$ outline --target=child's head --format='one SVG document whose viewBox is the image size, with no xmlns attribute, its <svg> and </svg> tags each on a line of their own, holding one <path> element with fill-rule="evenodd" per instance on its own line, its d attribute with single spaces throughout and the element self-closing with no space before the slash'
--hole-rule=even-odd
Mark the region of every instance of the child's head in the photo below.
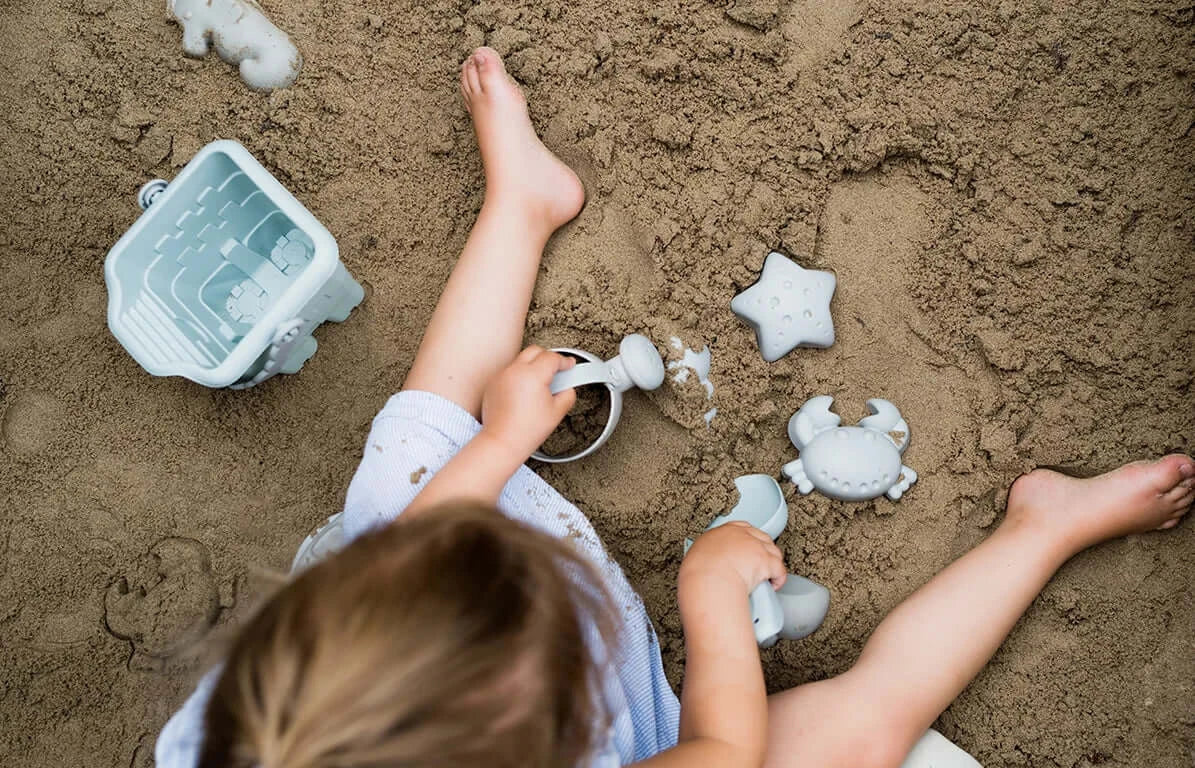
<svg viewBox="0 0 1195 768">
<path fill-rule="evenodd" d="M 360 538 L 342 552 L 308 570 L 270 599 L 235 641 L 208 707 L 201 767 L 318 768 L 324 766 L 572 766 L 582 759 L 605 733 L 589 627 L 610 627 L 598 575 L 565 543 L 508 520 L 494 510 L 467 504 L 432 510 Z"/>
</svg>

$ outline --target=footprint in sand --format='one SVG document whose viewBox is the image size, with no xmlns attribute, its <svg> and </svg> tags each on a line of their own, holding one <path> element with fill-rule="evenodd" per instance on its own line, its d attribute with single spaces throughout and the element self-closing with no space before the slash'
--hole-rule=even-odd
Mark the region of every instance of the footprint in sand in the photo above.
<svg viewBox="0 0 1195 768">
<path fill-rule="evenodd" d="M 129 768 L 154 768 L 155 765 L 154 756 L 155 735 L 147 733 L 140 736 L 136 745 L 133 750 L 129 764 Z"/>
<path fill-rule="evenodd" d="M 845 422 L 852 423 L 865 414 L 862 405 L 868 397 L 883 397 L 896 403 L 917 434 L 913 442 L 918 466 L 943 466 L 957 453 L 959 445 L 973 444 L 979 428 L 976 404 L 985 384 L 962 351 L 948 347 L 949 333 L 920 308 L 910 289 L 926 270 L 923 247 L 941 233 L 947 219 L 946 209 L 903 168 L 849 177 L 834 186 L 821 217 L 816 250 L 818 267 L 834 269 L 839 281 L 833 307 L 837 342 L 820 356 L 817 389 L 834 394 Z M 916 487 L 923 497 L 934 488 L 932 472 Z"/>
<path fill-rule="evenodd" d="M 592 298 L 601 297 L 602 315 L 619 319 L 639 319 L 650 312 L 656 291 L 662 280 L 650 255 L 653 239 L 638 226 L 631 210 L 619 204 L 613 203 L 601 206 L 592 205 L 584 210 L 568 235 L 553 242 L 545 255 L 544 270 L 536 287 L 536 302 L 541 309 L 553 314 L 563 308 L 587 305 Z"/>
<path fill-rule="evenodd" d="M 43 392 L 26 392 L 8 396 L 11 401 L 0 423 L 0 430 L 4 449 L 22 457 L 43 452 L 63 430 L 65 423 L 65 409 L 55 398 Z"/>
<path fill-rule="evenodd" d="M 110 634 L 131 642 L 136 653 L 158 659 L 167 658 L 193 645 L 207 633 L 217 617 L 219 610 L 218 588 L 212 573 L 206 548 L 195 540 L 183 538 L 166 538 L 154 545 L 149 552 L 113 581 L 105 596 L 105 621 Z"/>
</svg>

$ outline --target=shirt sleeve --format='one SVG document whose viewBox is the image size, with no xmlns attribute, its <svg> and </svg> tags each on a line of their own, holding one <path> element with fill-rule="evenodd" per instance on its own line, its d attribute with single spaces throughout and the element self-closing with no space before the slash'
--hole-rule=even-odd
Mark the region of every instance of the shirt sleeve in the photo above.
<svg viewBox="0 0 1195 768">
<path fill-rule="evenodd" d="M 204 714 L 223 666 L 217 666 L 205 674 L 181 708 L 167 723 L 161 732 L 155 746 L 155 764 L 157 768 L 193 768 L 197 765 L 204 738 Z"/>
</svg>

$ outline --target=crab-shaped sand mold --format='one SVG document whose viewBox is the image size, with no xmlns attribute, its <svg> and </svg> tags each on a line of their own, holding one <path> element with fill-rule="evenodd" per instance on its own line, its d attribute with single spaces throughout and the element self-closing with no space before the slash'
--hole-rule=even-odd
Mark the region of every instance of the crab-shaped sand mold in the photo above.
<svg viewBox="0 0 1195 768">
<path fill-rule="evenodd" d="M 759 348 L 765 361 L 773 363 L 799 346 L 825 348 L 834 344 L 835 336 L 830 310 L 830 303 L 836 287 L 836 277 L 829 272 L 804 269 L 780 253 L 772 252 L 767 256 L 759 280 L 734 298 L 731 303 L 732 311 L 755 330 Z"/>
<path fill-rule="evenodd" d="M 864 418 L 856 426 L 840 427 L 840 417 L 829 410 L 834 400 L 829 396 L 817 396 L 807 401 L 788 422 L 788 434 L 801 457 L 782 468 L 783 474 L 791 479 L 801 493 L 808 494 L 815 489 L 832 498 L 850 501 L 869 500 L 885 494 L 895 502 L 917 481 L 917 473 L 901 463 L 910 438 L 909 427 L 896 407 L 887 400 L 873 399 L 866 401 L 871 415 Z"/>
</svg>

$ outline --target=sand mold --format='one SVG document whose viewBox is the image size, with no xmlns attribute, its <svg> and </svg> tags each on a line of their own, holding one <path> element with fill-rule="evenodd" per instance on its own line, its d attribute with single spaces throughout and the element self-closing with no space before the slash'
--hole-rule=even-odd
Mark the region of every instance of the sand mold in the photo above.
<svg viewBox="0 0 1195 768">
<path fill-rule="evenodd" d="M 402 380 L 429 312 L 481 202 L 481 169 L 453 78 L 462 55 L 479 43 L 498 47 L 528 92 L 536 125 L 586 181 L 590 204 L 548 247 L 528 340 L 607 353 L 628 332 L 711 344 L 718 416 L 707 430 L 705 391 L 692 380 L 629 396 L 618 433 L 594 458 L 541 471 L 586 511 L 657 617 L 669 675 L 679 682 L 683 657 L 672 586 L 683 540 L 734 504 L 733 476 L 777 469 L 795 455 L 783 431 L 788 415 L 812 394 L 832 393 L 844 421 L 857 421 L 869 396 L 896 402 L 915 433 L 906 459 L 922 478 L 903 501 L 850 505 L 793 496 L 791 529 L 781 540 L 791 568 L 829 586 L 835 598 L 822 631 L 764 655 L 771 686 L 787 686 L 847 669 L 883 612 L 992 528 L 1011 478 L 1036 463 L 1093 471 L 1167 450 L 1190 450 L 1195 431 L 1192 212 L 1195 208 L 1195 14 L 1187 3 L 1154 0 L 1133 4 L 780 0 L 501 3 L 266 2 L 267 11 L 300 45 L 307 65 L 293 89 L 252 95 L 223 62 L 180 57 L 177 31 L 155 0 L 12 2 L 0 9 L 0 173 L 6 180 L 0 234 L 0 634 L 7 656 L 0 688 L 0 762 L 37 766 L 147 765 L 153 736 L 248 606 L 255 569 L 285 567 L 308 529 L 339 507 L 373 415 Z M 320 351 L 302 373 L 242 394 L 146 377 L 105 331 L 101 258 L 137 215 L 132 196 L 146 178 L 173 175 L 207 140 L 241 140 L 337 235 L 343 259 L 370 294 L 347 324 L 319 330 Z M 1191 528 L 1117 543 L 1079 557 L 1045 592 L 993 663 L 940 720 L 939 727 L 988 765 L 1189 767 L 1195 666 L 1190 645 L 1194 540 Z M 773 248 L 838 276 L 835 347 L 762 363 L 750 332 L 727 308 Z"/>
</svg>

